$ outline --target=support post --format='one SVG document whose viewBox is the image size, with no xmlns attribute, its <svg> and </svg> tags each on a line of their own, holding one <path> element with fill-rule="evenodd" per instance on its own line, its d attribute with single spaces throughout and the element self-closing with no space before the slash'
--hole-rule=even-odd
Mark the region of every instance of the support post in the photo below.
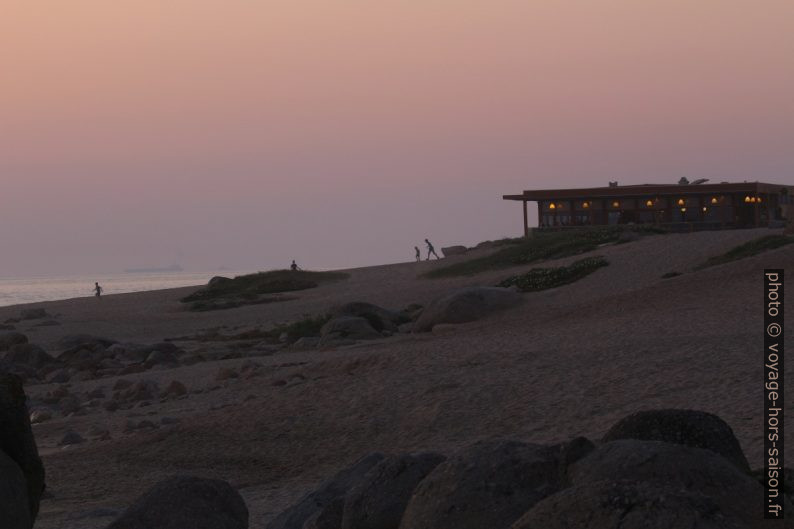
<svg viewBox="0 0 794 529">
<path fill-rule="evenodd" d="M 524 237 L 527 238 L 529 237 L 528 215 L 527 206 L 527 202 L 528 201 L 524 200 L 522 201 L 523 207 L 523 213 L 524 233 Z"/>
</svg>

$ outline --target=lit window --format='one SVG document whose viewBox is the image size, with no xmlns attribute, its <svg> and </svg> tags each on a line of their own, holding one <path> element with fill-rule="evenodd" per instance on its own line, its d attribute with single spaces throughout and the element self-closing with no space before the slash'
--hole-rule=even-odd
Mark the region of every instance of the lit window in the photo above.
<svg viewBox="0 0 794 529">
<path fill-rule="evenodd" d="M 653 201 L 649 199 L 649 200 L 646 201 L 646 206 L 648 207 L 652 207 L 653 205 Z"/>
<path fill-rule="evenodd" d="M 585 209 L 589 208 L 590 204 L 589 202 L 585 201 L 582 205 L 584 209 Z"/>
<path fill-rule="evenodd" d="M 683 213 L 687 212 L 686 211 L 686 207 L 682 207 L 681 209 L 680 207 L 680 211 Z"/>
<path fill-rule="evenodd" d="M 612 207 L 616 208 L 620 207 L 620 202 L 618 201 L 613 201 L 612 203 Z"/>
<path fill-rule="evenodd" d="M 758 201 L 756 202 L 761 203 L 761 198 L 760 196 L 755 199 Z"/>
<path fill-rule="evenodd" d="M 750 203 L 751 201 L 751 197 L 747 196 L 744 198 L 744 202 L 746 203 Z"/>
<path fill-rule="evenodd" d="M 683 198 L 679 198 L 681 199 L 678 199 L 677 204 L 680 206 L 684 206 L 685 204 L 685 200 Z"/>
<path fill-rule="evenodd" d="M 709 209 L 705 206 L 704 205 L 702 209 L 704 213 L 705 212 Z"/>
<path fill-rule="evenodd" d="M 554 203 L 550 203 L 549 208 L 550 209 L 556 209 L 556 205 Z"/>
<path fill-rule="evenodd" d="M 718 203 L 718 199 L 716 197 L 712 197 L 711 200 L 711 204 L 716 204 Z"/>
</svg>

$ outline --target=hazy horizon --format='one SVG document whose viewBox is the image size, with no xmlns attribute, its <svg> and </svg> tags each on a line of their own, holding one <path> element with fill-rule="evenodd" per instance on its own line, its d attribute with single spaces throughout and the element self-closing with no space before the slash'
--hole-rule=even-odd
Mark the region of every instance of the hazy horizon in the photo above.
<svg viewBox="0 0 794 529">
<path fill-rule="evenodd" d="M 0 21 L 0 214 L 0 277 L 98 273 L 179 263 L 188 270 L 284 268 L 294 258 L 306 268 L 339 268 L 410 260 L 426 236 L 438 247 L 522 234 L 521 205 L 500 198 L 522 189 L 675 182 L 681 177 L 794 184 L 794 33 L 794 3 L 780 0 L 757 3 L 746 0 L 552 1 L 410 1 L 374 3 L 361 0 L 248 2 L 241 0 L 36 2 L 9 0 Z"/>
</svg>

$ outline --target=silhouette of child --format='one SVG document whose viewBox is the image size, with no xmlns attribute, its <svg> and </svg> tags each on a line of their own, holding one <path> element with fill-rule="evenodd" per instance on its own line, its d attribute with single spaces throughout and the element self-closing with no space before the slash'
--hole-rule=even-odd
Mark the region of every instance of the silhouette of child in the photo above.
<svg viewBox="0 0 794 529">
<path fill-rule="evenodd" d="M 418 263 L 421 259 L 421 254 L 419 249 L 418 246 L 415 246 L 415 258 Z"/>
<path fill-rule="evenodd" d="M 99 284 L 98 282 L 95 282 L 94 292 L 95 290 L 95 296 L 99 298 L 100 297 L 103 290 L 103 289 Z"/>
</svg>

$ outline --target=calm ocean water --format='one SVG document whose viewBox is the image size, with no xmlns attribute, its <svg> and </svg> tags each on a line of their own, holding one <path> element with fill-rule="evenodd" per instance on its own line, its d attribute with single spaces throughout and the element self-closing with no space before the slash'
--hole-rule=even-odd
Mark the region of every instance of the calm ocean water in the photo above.
<svg viewBox="0 0 794 529">
<path fill-rule="evenodd" d="M 200 273 L 186 272 L 151 273 L 124 273 L 77 277 L 48 277 L 0 279 L 0 306 L 93 296 L 93 282 L 98 281 L 104 290 L 103 295 L 173 288 L 205 284 L 215 275 L 232 277 L 249 272 L 233 271 Z"/>
</svg>

